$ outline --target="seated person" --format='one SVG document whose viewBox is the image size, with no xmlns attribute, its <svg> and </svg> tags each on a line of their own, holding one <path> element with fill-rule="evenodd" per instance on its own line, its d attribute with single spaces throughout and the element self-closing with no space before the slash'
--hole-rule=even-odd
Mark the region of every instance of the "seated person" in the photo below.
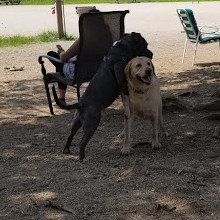
<svg viewBox="0 0 220 220">
<path fill-rule="evenodd" d="M 61 63 L 51 60 L 50 60 L 52 64 L 56 67 L 56 72 L 58 72 L 63 76 L 68 79 L 73 80 L 74 78 L 74 64 L 72 63 L 76 58 L 77 55 L 79 51 L 80 39 L 77 39 L 66 51 L 59 45 L 57 45 L 58 50 L 57 52 L 51 51 L 48 52 L 47 55 L 57 58 L 64 62 L 69 62 L 67 63 Z M 60 101 L 64 104 L 66 104 L 65 99 L 65 98 L 67 86 L 68 85 L 58 82 L 59 92 L 59 97 Z M 89 12 L 93 13 L 100 12 L 94 7 L 76 7 L 77 14 L 80 16 L 81 16 L 81 14 Z"/>
</svg>

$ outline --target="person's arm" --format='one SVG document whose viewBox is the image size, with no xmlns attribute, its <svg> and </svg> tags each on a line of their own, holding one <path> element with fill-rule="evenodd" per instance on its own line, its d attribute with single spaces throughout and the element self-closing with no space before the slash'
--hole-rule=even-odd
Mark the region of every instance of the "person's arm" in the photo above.
<svg viewBox="0 0 220 220">
<path fill-rule="evenodd" d="M 64 62 L 68 61 L 70 59 L 76 55 L 78 54 L 79 50 L 79 44 L 80 42 L 78 38 L 66 51 L 61 51 L 59 55 L 60 56 L 60 60 Z"/>
</svg>

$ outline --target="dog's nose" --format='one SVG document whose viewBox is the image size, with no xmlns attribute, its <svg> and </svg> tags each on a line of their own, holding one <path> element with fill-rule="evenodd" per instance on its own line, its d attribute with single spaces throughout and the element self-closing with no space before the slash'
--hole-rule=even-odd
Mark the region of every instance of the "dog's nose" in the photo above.
<svg viewBox="0 0 220 220">
<path fill-rule="evenodd" d="M 149 76 L 151 75 L 152 70 L 149 68 L 148 67 L 145 71 L 145 74 Z"/>
</svg>

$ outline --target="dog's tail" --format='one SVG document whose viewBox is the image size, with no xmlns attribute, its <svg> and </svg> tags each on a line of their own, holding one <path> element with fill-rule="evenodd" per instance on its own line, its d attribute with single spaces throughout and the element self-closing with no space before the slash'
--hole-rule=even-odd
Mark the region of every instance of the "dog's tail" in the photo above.
<svg viewBox="0 0 220 220">
<path fill-rule="evenodd" d="M 54 85 L 53 84 L 52 90 L 54 98 L 54 99 L 56 103 L 61 109 L 70 110 L 75 109 L 79 110 L 80 106 L 79 107 L 79 103 L 77 103 L 70 105 L 66 105 L 61 102 L 57 95 L 56 90 Z"/>
</svg>

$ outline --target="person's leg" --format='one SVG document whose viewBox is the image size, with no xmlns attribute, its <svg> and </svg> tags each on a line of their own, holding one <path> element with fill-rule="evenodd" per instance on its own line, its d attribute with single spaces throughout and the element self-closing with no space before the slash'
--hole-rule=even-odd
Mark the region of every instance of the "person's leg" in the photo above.
<svg viewBox="0 0 220 220">
<path fill-rule="evenodd" d="M 60 100 L 63 104 L 67 104 L 65 102 L 65 97 L 67 86 L 68 85 L 64 84 L 58 82 L 59 92 L 59 98 Z"/>
<path fill-rule="evenodd" d="M 59 92 L 59 99 L 65 103 L 65 97 L 67 86 L 68 85 L 58 82 Z M 55 66 L 56 70 L 56 72 L 58 72 L 63 76 L 64 76 L 63 71 L 63 64 L 49 59 L 51 63 Z M 57 53 L 53 51 L 50 51 L 46 54 L 48 55 L 58 59 L 60 59 L 58 53 Z"/>
</svg>

